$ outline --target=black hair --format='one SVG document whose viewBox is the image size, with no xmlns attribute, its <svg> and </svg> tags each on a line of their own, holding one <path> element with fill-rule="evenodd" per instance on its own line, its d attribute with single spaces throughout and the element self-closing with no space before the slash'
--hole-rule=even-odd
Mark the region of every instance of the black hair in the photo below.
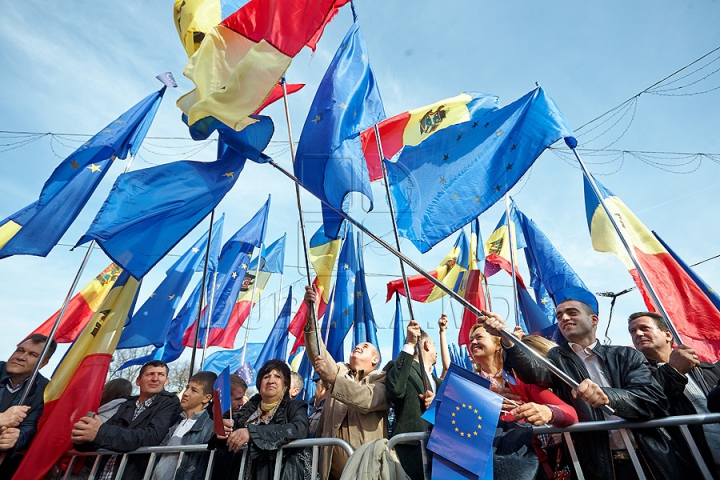
<svg viewBox="0 0 720 480">
<path fill-rule="evenodd" d="M 259 391 L 263 377 L 273 370 L 280 372 L 284 380 L 284 387 L 286 387 L 286 396 L 288 394 L 291 383 L 291 371 L 289 366 L 281 359 L 271 359 L 266 362 L 259 370 L 257 374 L 256 387 Z"/>
<path fill-rule="evenodd" d="M 138 374 L 138 378 L 142 377 L 143 374 L 146 369 L 152 367 L 164 367 L 166 370 L 166 376 L 169 376 L 169 369 L 168 365 L 164 362 L 160 360 L 153 360 L 146 362 L 141 368 L 140 372 Z"/>
<path fill-rule="evenodd" d="M 35 333 L 28 336 L 23 341 L 18 344 L 18 346 L 28 341 L 34 344 L 43 344 L 48 341 L 48 337 L 44 335 Z M 55 352 L 57 347 L 57 343 L 54 339 L 50 339 L 50 343 L 45 356 L 43 360 L 49 360 Z"/>
<path fill-rule="evenodd" d="M 201 371 L 196 373 L 188 380 L 188 384 L 194 382 L 202 385 L 202 391 L 204 395 L 212 394 L 214 389 L 214 384 L 218 376 L 214 372 L 206 371 Z"/>
</svg>

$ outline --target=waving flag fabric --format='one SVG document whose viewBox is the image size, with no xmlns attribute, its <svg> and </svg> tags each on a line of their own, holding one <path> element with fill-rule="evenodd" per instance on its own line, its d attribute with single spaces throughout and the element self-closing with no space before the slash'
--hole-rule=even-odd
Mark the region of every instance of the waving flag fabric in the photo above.
<svg viewBox="0 0 720 480">
<path fill-rule="evenodd" d="M 53 338 L 58 343 L 73 343 L 92 317 L 96 314 L 114 285 L 122 270 L 116 264 L 111 264 L 97 276 L 76 295 L 69 302 L 64 315 Z M 59 315 L 59 310 L 35 330 L 31 334 L 49 335 Z"/>
<path fill-rule="evenodd" d="M 225 436 L 223 417 L 223 413 L 231 409 L 232 403 L 232 389 L 230 379 L 230 369 L 226 366 L 218 375 L 214 383 L 212 411 L 213 415 L 213 430 L 216 435 Z M 231 412 L 231 418 L 233 413 L 235 412 Z"/>
<path fill-rule="evenodd" d="M 326 347 L 328 353 L 338 362 L 344 361 L 344 340 L 355 320 L 355 305 L 357 300 L 356 289 L 357 273 L 359 269 L 354 238 L 352 227 L 348 227 L 348 231 L 338 259 L 338 266 L 335 285 L 330 305 L 328 309 L 330 316 L 323 323 L 321 337 L 327 338 Z"/>
<path fill-rule="evenodd" d="M 515 269 L 516 275 L 521 285 L 525 285 L 520 274 L 517 266 L 518 254 L 519 249 L 525 248 L 524 236 L 517 234 L 518 222 L 515 210 L 511 209 L 510 223 L 508 222 L 506 214 L 503 214 L 495 229 L 486 242 L 484 249 L 486 253 L 484 274 L 487 278 L 504 269 L 508 274 L 512 275 L 512 270 L 510 250 L 510 235 L 512 235 L 512 243 L 515 247 L 514 257 L 516 262 Z"/>
<path fill-rule="evenodd" d="M 256 121 L 247 117 L 257 110 L 280 80 L 290 64 L 293 57 L 308 43 L 313 49 L 324 26 L 336 12 L 336 8 L 348 0 L 285 0 L 281 2 L 272 2 L 264 0 L 251 0 L 235 12 L 229 15 L 218 25 L 208 31 L 185 67 L 184 75 L 194 82 L 196 88 L 178 100 L 177 105 L 189 118 L 190 126 L 207 117 L 213 117 L 237 131 Z M 183 43 L 188 43 L 183 32 Z M 194 38 L 192 48 L 196 48 Z"/>
<path fill-rule="evenodd" d="M 248 0 L 176 0 L 174 6 L 174 22 L 184 48 L 189 58 L 193 56 L 199 47 L 206 34 L 215 27 L 223 20 L 236 11 Z"/>
<path fill-rule="evenodd" d="M 484 212 L 516 184 L 547 146 L 572 133 L 554 102 L 540 87 L 511 104 L 493 112 L 475 116 L 468 122 L 445 128 L 417 146 L 404 148 L 396 163 L 388 162 L 387 166 L 393 200 L 396 207 L 398 227 L 402 236 L 409 239 L 423 253 Z"/>
<path fill-rule="evenodd" d="M 660 299 L 669 317 L 683 341 L 693 348 L 702 361 L 715 362 L 720 356 L 720 313 L 702 289 L 688 274 L 651 232 L 618 197 L 595 180 L 606 203 L 619 226 L 623 236 L 632 248 L 634 255 Z M 636 269 L 603 208 L 587 180 L 585 178 L 585 203 L 588 223 L 593 246 L 596 251 L 613 254 L 625 264 L 642 294 L 649 311 L 657 311 Z"/>
<path fill-rule="evenodd" d="M 498 97 L 475 92 L 465 93 L 399 114 L 381 121 L 378 125 L 379 132 L 385 158 L 390 159 L 406 146 L 416 146 L 436 132 L 453 125 L 468 121 L 473 117 L 481 116 L 483 112 L 488 113 L 497 109 Z M 370 180 L 374 181 L 383 177 L 374 126 L 361 132 L 362 150 L 367 163 Z"/>
<path fill-rule="evenodd" d="M 365 342 L 371 343 L 379 350 L 380 348 L 377 335 L 377 328 L 366 283 L 361 238 L 358 233 L 356 250 L 357 260 L 357 269 L 355 282 L 354 325 L 353 329 L 354 335 L 354 345 Z"/>
<path fill-rule="evenodd" d="M 461 273 L 467 270 L 472 256 L 465 233 L 461 230 L 453 247 L 437 268 L 428 273 L 450 288 L 457 292 L 460 286 Z M 429 303 L 443 297 L 445 293 L 422 275 L 408 276 L 408 281 L 412 299 L 419 302 Z M 406 294 L 402 278 L 387 283 L 387 291 L 386 302 L 390 300 L 395 292 L 405 296 Z"/>
<path fill-rule="evenodd" d="M 61 362 L 44 392 L 45 407 L 38 425 L 38 432 L 14 478 L 42 479 L 50 469 L 64 453 L 72 447 L 70 434 L 74 424 L 89 411 L 97 411 L 111 359 L 124 325 L 134 306 L 140 282 L 130 276 L 128 272 L 123 272 L 117 279 L 112 289 L 101 306 Z"/>
<path fill-rule="evenodd" d="M 117 349 L 137 348 L 149 345 L 161 346 L 165 343 L 171 323 L 180 304 L 181 299 L 191 280 L 194 273 L 203 269 L 207 250 L 207 243 L 208 231 L 194 243 L 195 244 L 168 269 L 165 278 L 133 316 L 130 322 L 124 329 Z M 224 215 L 215 222 L 212 229 L 211 252 L 218 252 L 220 248 L 224 219 Z M 217 259 L 216 255 L 211 255 L 209 261 L 209 271 L 215 270 Z"/>
<path fill-rule="evenodd" d="M 481 270 L 484 266 L 485 262 L 485 258 L 481 232 L 480 231 L 479 221 L 476 217 L 471 223 L 470 256 L 469 267 L 467 271 L 462 272 L 459 280 L 460 284 L 458 291 L 463 297 L 480 310 L 486 309 L 486 299 L 482 284 L 486 280 Z M 477 322 L 477 318 L 476 314 L 464 308 L 461 326 L 458 335 L 458 345 L 469 345 L 469 338 L 470 328 Z"/>
<path fill-rule="evenodd" d="M 257 160 L 271 139 L 274 127 L 269 117 L 263 117 L 252 128 L 236 134 L 234 138 L 226 138 L 233 146 L 227 146 L 224 141 L 219 143 L 218 160 L 213 162 L 179 161 L 121 175 L 117 180 L 103 206 L 85 235 L 79 240 L 78 245 L 95 239 L 108 256 L 137 278 L 141 278 L 218 204 L 237 181 L 247 159 Z"/>
<path fill-rule="evenodd" d="M 237 372 L 241 367 L 240 361 L 242 360 L 243 347 L 235 350 L 220 350 L 208 356 L 205 362 L 204 369 L 219 374 L 224 368 L 229 367 L 231 372 Z M 246 362 L 254 364 L 257 357 L 261 351 L 264 344 L 260 343 L 248 343 L 245 358 Z"/>
<path fill-rule="evenodd" d="M 287 328 L 290 322 L 290 318 L 292 299 L 292 288 L 290 288 L 287 299 L 264 344 L 263 348 L 254 364 L 256 371 L 260 369 L 264 363 L 269 360 L 277 358 L 283 360 L 287 360 L 288 333 Z"/>
<path fill-rule="evenodd" d="M 395 293 L 396 304 L 393 322 L 393 351 L 392 355 L 393 359 L 396 359 L 400 353 L 405 342 L 406 341 L 402 315 L 402 308 L 399 293 Z"/>
<path fill-rule="evenodd" d="M 343 40 L 321 82 L 304 125 L 298 146 L 294 168 L 295 175 L 305 188 L 324 202 L 338 210 L 343 210 L 346 197 L 350 192 L 360 192 L 369 199 L 372 207 L 372 194 L 366 165 L 362 158 L 362 148 L 359 136 L 360 132 L 385 118 L 382 100 L 369 64 L 367 50 L 358 26 L 355 22 Z M 323 203 L 322 207 L 325 235 L 331 238 L 338 238 L 343 219 Z"/>
<path fill-rule="evenodd" d="M 45 257 L 58 242 L 81 211 L 116 158 L 126 158 L 128 154 L 134 155 L 140 147 L 164 94 L 164 88 L 145 98 L 86 142 L 59 165 L 46 182 L 37 201 L 0 222 L 0 258 L 21 254 Z"/>
</svg>

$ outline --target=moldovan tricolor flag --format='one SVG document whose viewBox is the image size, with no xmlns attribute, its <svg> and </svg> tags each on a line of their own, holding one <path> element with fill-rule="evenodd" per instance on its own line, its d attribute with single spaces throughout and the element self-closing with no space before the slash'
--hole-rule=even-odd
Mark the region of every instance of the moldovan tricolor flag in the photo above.
<svg viewBox="0 0 720 480">
<path fill-rule="evenodd" d="M 684 342 L 693 348 L 702 361 L 715 362 L 720 355 L 720 313 L 703 291 L 651 232 L 619 198 L 595 180 L 607 206 L 615 218 L 623 236 L 630 245 L 634 255 L 661 301 L 670 319 Z M 593 247 L 596 251 L 614 254 L 625 264 L 642 294 L 649 311 L 657 311 L 637 271 L 599 201 L 586 178 L 585 180 L 585 199 L 586 211 Z"/>
<path fill-rule="evenodd" d="M 524 236 L 517 236 L 517 220 L 513 207 L 510 222 L 508 222 L 506 214 L 503 215 L 495 229 L 486 242 L 484 248 L 486 255 L 484 273 L 485 277 L 490 277 L 502 269 L 506 271 L 509 275 L 512 275 L 512 268 L 510 258 L 510 234 L 512 235 L 513 243 L 515 250 L 514 255 L 516 276 L 521 286 L 525 288 L 524 282 L 520 275 L 517 265 L 518 250 L 525 247 Z"/>
<path fill-rule="evenodd" d="M 44 392 L 45 408 L 38 425 L 38 432 L 14 478 L 41 480 L 50 469 L 64 453 L 72 447 L 70 436 L 73 425 L 89 411 L 97 411 L 111 360 L 125 323 L 134 306 L 140 282 L 124 271 L 118 278 L 106 299 L 66 355 L 52 377 Z"/>
<path fill-rule="evenodd" d="M 54 337 L 57 343 L 72 343 L 86 326 L 91 317 L 95 315 L 114 285 L 116 280 L 123 270 L 113 263 L 103 271 L 71 299 Z M 40 334 L 48 336 L 60 312 L 59 310 L 30 334 Z"/>
<path fill-rule="evenodd" d="M 295 56 L 306 45 L 314 47 L 326 24 L 347 0 L 285 0 L 278 2 L 263 0 L 251 0 L 207 32 L 185 67 L 184 75 L 194 82 L 196 88 L 178 100 L 177 105 L 188 117 L 188 122 L 191 126 L 203 118 L 213 117 L 236 130 L 240 130 L 255 120 L 248 118 L 263 103 L 279 82 Z M 183 25 L 179 25 L 179 32 L 184 38 Z"/>
<path fill-rule="evenodd" d="M 378 123 L 378 128 L 385 158 L 390 159 L 404 147 L 418 145 L 434 133 L 452 125 L 469 121 L 476 111 L 493 111 L 498 109 L 498 96 L 473 92 L 465 93 L 399 114 Z M 374 181 L 383 177 L 374 126 L 361 132 L 362 151 L 367 163 L 370 180 Z"/>
<path fill-rule="evenodd" d="M 467 270 L 472 256 L 465 233 L 461 230 L 454 246 L 448 254 L 436 268 L 428 273 L 456 292 L 460 286 L 461 273 Z M 421 275 L 408 276 L 408 282 L 412 299 L 419 302 L 429 303 L 447 294 Z M 401 295 L 406 296 L 402 278 L 387 283 L 387 295 L 386 302 L 390 300 L 396 291 Z"/>
</svg>

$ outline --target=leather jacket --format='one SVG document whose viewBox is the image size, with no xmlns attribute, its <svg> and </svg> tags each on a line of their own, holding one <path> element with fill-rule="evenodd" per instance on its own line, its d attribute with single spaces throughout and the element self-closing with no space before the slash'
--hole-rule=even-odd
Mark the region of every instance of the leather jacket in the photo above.
<svg viewBox="0 0 720 480">
<path fill-rule="evenodd" d="M 598 343 L 592 350 L 601 360 L 603 372 L 612 387 L 603 389 L 617 415 L 623 419 L 640 421 L 667 416 L 670 405 L 659 384 L 654 380 L 647 362 L 643 355 L 630 347 L 602 345 Z M 694 474 L 698 469 L 692 461 L 682 458 L 675 443 L 664 429 L 635 429 L 633 433 L 640 455 L 645 461 L 655 479 L 667 479 L 688 478 L 687 474 Z M 535 360 L 526 356 L 521 350 L 514 346 L 504 349 L 505 360 L 504 369 L 513 371 L 524 383 L 533 383 L 553 390 L 561 399 L 575 408 L 580 421 L 605 421 L 602 410 L 593 408 L 582 400 L 573 398 L 570 387 Z M 577 452 L 586 479 L 610 480 L 615 478 L 608 432 L 572 433 Z M 590 376 L 583 363 L 572 350 L 567 341 L 548 352 L 547 358 L 579 383 Z"/>
</svg>

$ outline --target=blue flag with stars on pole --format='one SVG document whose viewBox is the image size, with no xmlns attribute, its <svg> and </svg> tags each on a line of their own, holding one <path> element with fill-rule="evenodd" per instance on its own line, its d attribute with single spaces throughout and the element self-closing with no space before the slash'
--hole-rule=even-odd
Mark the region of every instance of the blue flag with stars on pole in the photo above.
<svg viewBox="0 0 720 480">
<path fill-rule="evenodd" d="M 434 454 L 477 476 L 484 475 L 492 461 L 492 444 L 499 418 L 502 402 L 502 397 L 474 382 L 450 372 L 444 381 L 448 384 L 444 390 L 442 401 L 438 408 L 434 427 L 427 446 Z"/>
<path fill-rule="evenodd" d="M 129 154 L 134 155 L 140 147 L 165 92 L 165 87 L 145 98 L 95 135 L 64 160 L 53 172 L 45 184 L 37 201 L 0 222 L 0 258 L 21 254 L 45 257 L 58 242 L 82 210 L 116 158 L 124 159 Z"/>
<path fill-rule="evenodd" d="M 354 332 L 354 346 L 361 343 L 368 342 L 375 346 L 379 351 L 380 348 L 377 335 L 377 329 L 368 292 L 366 283 L 361 239 L 360 234 L 357 234 L 357 246 L 356 250 L 357 266 L 355 285 L 354 324 L 353 330 Z"/>
<path fill-rule="evenodd" d="M 372 71 L 369 65 L 367 49 L 357 23 L 353 23 L 343 40 L 321 82 L 311 106 L 300 137 L 294 167 L 295 175 L 307 190 L 336 209 L 344 211 L 346 196 L 351 192 L 360 192 L 370 200 L 371 211 L 373 198 L 366 164 L 362 151 L 359 133 L 386 118 L 383 103 Z M 339 238 L 343 218 L 323 203 L 322 210 L 325 233 L 329 238 Z"/>
<path fill-rule="evenodd" d="M 543 151 L 554 142 L 572 133 L 560 111 L 550 97 L 539 87 L 515 102 L 499 110 L 474 117 L 468 122 L 449 127 L 436 133 L 419 145 L 405 148 L 395 163 L 386 161 L 393 200 L 396 207 L 398 228 L 402 236 L 410 240 L 423 253 L 483 213 L 515 185 Z"/>
<path fill-rule="evenodd" d="M 241 363 L 243 348 L 233 350 L 222 350 L 215 352 L 207 357 L 204 366 L 204 370 L 210 371 L 219 374 L 224 368 L 228 367 L 231 372 L 236 372 L 242 367 Z M 264 343 L 248 343 L 245 360 L 254 364 L 256 359 L 263 347 Z"/>
</svg>

